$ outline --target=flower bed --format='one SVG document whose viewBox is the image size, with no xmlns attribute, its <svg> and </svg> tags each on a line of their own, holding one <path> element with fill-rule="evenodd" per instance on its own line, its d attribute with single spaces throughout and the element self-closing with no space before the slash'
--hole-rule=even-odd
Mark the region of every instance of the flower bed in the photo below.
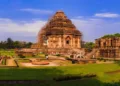
<svg viewBox="0 0 120 86">
<path fill-rule="evenodd" d="M 33 65 L 48 65 L 50 63 L 48 62 L 32 62 Z"/>
</svg>

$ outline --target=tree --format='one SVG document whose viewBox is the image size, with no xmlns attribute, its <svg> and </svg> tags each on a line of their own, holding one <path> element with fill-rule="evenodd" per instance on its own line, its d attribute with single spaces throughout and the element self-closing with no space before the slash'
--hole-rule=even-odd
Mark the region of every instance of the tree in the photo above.
<svg viewBox="0 0 120 86">
<path fill-rule="evenodd" d="M 120 37 L 120 33 L 117 33 L 113 34 L 108 34 L 103 36 L 102 38 L 109 38 L 116 37 Z"/>
<path fill-rule="evenodd" d="M 21 48 L 30 48 L 32 44 L 32 42 L 24 42 L 18 41 L 14 41 L 10 38 L 9 38 L 5 41 L 1 41 L 0 44 L 0 48 L 3 49 L 8 49 Z"/>
<path fill-rule="evenodd" d="M 95 44 L 92 42 L 86 42 L 84 45 L 84 49 L 85 47 L 88 51 L 92 51 L 93 47 L 94 49 Z"/>
<path fill-rule="evenodd" d="M 6 44 L 8 49 L 10 49 L 14 48 L 13 40 L 10 38 L 9 39 L 8 37 L 7 42 Z"/>
<path fill-rule="evenodd" d="M 30 42 L 26 43 L 25 47 L 30 48 L 32 44 L 33 43 Z"/>
<path fill-rule="evenodd" d="M 22 47 L 19 41 L 14 41 L 14 48 L 21 48 Z"/>
</svg>

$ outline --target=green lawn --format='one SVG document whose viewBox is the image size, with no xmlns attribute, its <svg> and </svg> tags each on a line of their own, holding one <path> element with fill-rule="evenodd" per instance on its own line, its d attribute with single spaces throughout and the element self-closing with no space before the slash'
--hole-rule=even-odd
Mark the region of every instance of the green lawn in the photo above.
<svg viewBox="0 0 120 86">
<path fill-rule="evenodd" d="M 111 71 L 120 70 L 120 65 L 116 64 L 86 64 L 84 65 L 75 65 L 69 66 L 53 67 L 48 67 L 32 68 L 0 68 L 0 80 L 9 80 L 7 79 L 12 80 L 41 80 L 45 81 L 45 83 L 41 83 L 41 85 L 47 86 L 45 85 L 51 86 L 120 86 L 120 85 L 120 84 L 119 82 L 118 84 L 117 82 L 120 80 L 120 73 L 112 74 L 106 74 L 105 72 Z M 57 77 L 65 75 L 77 75 L 84 74 L 82 75 L 88 74 L 90 73 L 97 74 L 97 77 L 95 78 L 86 79 L 78 80 L 63 81 L 59 82 L 56 82 L 52 79 L 55 77 Z M 119 85 L 114 85 L 113 82 L 113 81 L 115 82 Z M 109 82 L 109 85 L 108 84 Z"/>
<path fill-rule="evenodd" d="M 12 50 L 8 50 L 0 49 L 0 55 L 5 56 L 14 56 L 15 55 L 15 51 L 11 49 Z"/>
<path fill-rule="evenodd" d="M 45 58 L 45 54 L 44 54 L 38 53 L 40 54 L 37 54 L 33 56 L 24 56 L 24 58 L 43 58 L 44 59 Z"/>
<path fill-rule="evenodd" d="M 47 67 L 25 68 L 22 67 L 18 68 L 0 68 L 0 80 L 40 80 L 45 82 L 39 84 L 40 86 L 120 86 L 120 73 L 112 74 L 106 74 L 105 72 L 113 71 L 118 70 L 120 70 L 120 63 L 116 63 L 118 64 L 91 64 L 75 65 L 63 66 L 51 67 Z M 88 74 L 92 74 L 90 73 L 97 74 L 97 77 L 95 78 L 86 79 L 78 80 L 63 81 L 59 82 L 54 81 L 53 78 L 56 77 L 67 75 L 77 75 L 84 74 L 82 75 Z M 14 56 L 15 54 L 14 50 L 0 50 L 0 53 L 1 55 Z M 40 54 L 39 57 L 43 57 L 44 59 L 44 54 Z M 23 86 L 18 84 L 14 86 Z M 32 84 L 35 86 L 38 84 L 34 84 Z M 22 61 L 23 63 L 23 60 L 20 60 L 20 62 Z M 25 62 L 27 61 L 29 60 L 25 60 Z M 10 85 L 13 86 L 15 85 Z M 25 86 L 27 85 L 22 85 Z M 115 84 L 116 81 L 116 85 Z"/>
</svg>

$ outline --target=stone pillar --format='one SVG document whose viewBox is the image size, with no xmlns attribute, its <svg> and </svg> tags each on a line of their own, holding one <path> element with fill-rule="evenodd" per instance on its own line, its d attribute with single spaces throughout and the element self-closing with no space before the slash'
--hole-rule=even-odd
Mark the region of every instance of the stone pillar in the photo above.
<svg viewBox="0 0 120 86">
<path fill-rule="evenodd" d="M 62 41 L 61 43 L 62 39 L 61 41 L 61 36 L 59 36 L 59 42 L 58 40 L 59 44 L 59 48 L 63 47 L 62 46 Z"/>
<path fill-rule="evenodd" d="M 78 43 L 78 48 L 80 48 L 80 39 L 78 37 L 78 42 L 77 45 Z"/>
<path fill-rule="evenodd" d="M 73 48 L 75 48 L 75 38 L 73 36 Z"/>
<path fill-rule="evenodd" d="M 74 37 L 70 36 L 70 47 L 73 48 L 73 38 Z"/>
<path fill-rule="evenodd" d="M 65 36 L 63 34 L 63 45 L 65 49 L 65 44 L 66 40 L 65 42 Z"/>
</svg>

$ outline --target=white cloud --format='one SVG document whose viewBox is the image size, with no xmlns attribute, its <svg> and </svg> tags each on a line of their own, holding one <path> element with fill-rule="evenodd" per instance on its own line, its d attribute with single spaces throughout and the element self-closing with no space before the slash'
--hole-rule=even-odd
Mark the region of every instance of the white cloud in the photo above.
<svg viewBox="0 0 120 86">
<path fill-rule="evenodd" d="M 45 25 L 46 21 L 40 20 L 36 20 L 36 19 L 30 22 L 24 21 L 25 22 L 21 21 L 22 22 L 16 22 L 10 19 L 4 18 L 0 18 L 0 40 L 4 40 L 8 38 L 9 37 L 10 37 L 15 40 L 19 40 L 30 41 L 34 41 L 35 43 L 37 35 L 40 29 Z"/>
<path fill-rule="evenodd" d="M 45 25 L 47 21 L 33 19 L 32 22 L 24 21 L 25 22 L 20 21 L 23 23 L 18 22 L 14 22 L 13 20 L 5 18 L 4 20 L 4 18 L 0 18 L 0 40 L 6 39 L 6 38 L 10 37 L 16 40 L 35 41 L 34 42 L 36 41 L 36 37 L 40 29 Z M 106 34 L 108 34 L 119 33 L 120 31 L 119 26 L 120 28 L 120 21 L 112 21 L 108 20 L 110 21 L 104 19 L 92 18 L 84 18 L 76 19 L 78 18 L 75 18 L 71 19 L 73 23 L 74 23 L 78 30 L 79 29 L 83 34 L 83 39 L 86 41 L 94 41 L 94 39 L 98 38 Z"/>
<path fill-rule="evenodd" d="M 99 19 L 93 19 L 90 18 L 86 19 L 72 19 L 73 23 L 76 25 L 77 29 L 79 29 L 83 34 L 83 39 L 86 41 L 93 41 L 98 38 L 106 34 L 109 34 L 120 33 L 120 28 L 119 30 L 120 25 L 120 21 L 109 21 L 111 20 L 107 21 L 109 20 Z"/>
<path fill-rule="evenodd" d="M 22 11 L 31 13 L 36 14 L 50 14 L 54 12 L 50 10 L 48 10 L 36 9 L 28 8 L 24 8 L 26 9 L 19 9 Z"/>
<path fill-rule="evenodd" d="M 93 16 L 97 17 L 101 17 L 112 18 L 116 18 L 120 16 L 119 14 L 113 13 L 97 13 Z"/>
<path fill-rule="evenodd" d="M 20 35 L 29 36 L 30 35 L 30 36 L 34 35 L 35 36 L 41 28 L 42 27 L 43 27 L 46 22 L 47 21 L 39 20 L 38 20 L 30 22 L 25 22 L 19 23 L 12 21 L 14 20 L 0 18 L 0 32 L 4 32 L 3 33 L 7 32 L 14 33 L 19 33 L 17 32 L 22 33 L 23 33 L 23 32 L 27 34 L 22 34 Z M 29 34 L 30 32 L 31 34 Z"/>
</svg>

